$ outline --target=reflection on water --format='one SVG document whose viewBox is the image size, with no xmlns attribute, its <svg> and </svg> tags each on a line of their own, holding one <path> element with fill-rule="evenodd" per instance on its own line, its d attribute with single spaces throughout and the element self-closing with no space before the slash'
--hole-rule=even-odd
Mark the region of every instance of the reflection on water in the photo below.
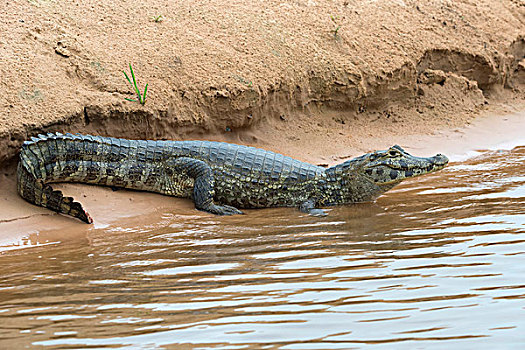
<svg viewBox="0 0 525 350">
<path fill-rule="evenodd" d="M 155 227 L 116 227 L 92 230 L 86 239 L 4 253 L 0 258 L 2 268 L 0 292 L 0 344 L 4 348 L 38 346 L 61 348 L 106 347 L 152 348 L 173 347 L 182 344 L 190 347 L 224 349 L 258 348 L 275 349 L 362 348 L 484 348 L 518 348 L 525 343 L 525 147 L 503 152 L 489 152 L 461 164 L 453 164 L 441 172 L 405 183 L 379 199 L 377 203 L 334 208 L 326 218 L 312 218 L 291 209 L 250 210 L 249 215 L 225 218 L 207 216 L 176 219 L 169 212 Z"/>
</svg>

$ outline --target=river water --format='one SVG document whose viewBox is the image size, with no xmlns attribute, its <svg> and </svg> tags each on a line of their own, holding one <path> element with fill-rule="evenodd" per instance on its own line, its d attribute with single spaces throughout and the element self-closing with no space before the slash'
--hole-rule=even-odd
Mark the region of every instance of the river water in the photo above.
<svg viewBox="0 0 525 350">
<path fill-rule="evenodd" d="M 373 203 L 334 208 L 326 218 L 308 217 L 292 209 L 249 210 L 248 215 L 223 218 L 205 215 L 182 217 L 166 211 L 160 223 L 140 227 L 112 227 L 94 229 L 84 238 L 20 250 L 7 251 L 0 256 L 0 348 L 21 348 L 25 346 L 56 348 L 139 348 L 288 349 L 363 348 L 386 349 L 442 349 L 446 347 L 466 349 L 516 349 L 525 347 L 525 146 L 508 151 L 487 151 L 460 163 L 453 163 L 442 171 L 405 182 Z"/>
</svg>

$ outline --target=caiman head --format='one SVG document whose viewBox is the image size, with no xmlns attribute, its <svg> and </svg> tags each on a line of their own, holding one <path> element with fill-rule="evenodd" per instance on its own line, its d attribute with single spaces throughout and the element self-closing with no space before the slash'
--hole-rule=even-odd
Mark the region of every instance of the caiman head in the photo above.
<svg viewBox="0 0 525 350">
<path fill-rule="evenodd" d="M 438 154 L 432 157 L 415 157 L 404 151 L 400 146 L 396 145 L 385 151 L 377 151 L 367 155 L 363 160 L 362 169 L 364 176 L 374 183 L 380 186 L 387 186 L 398 183 L 405 179 L 437 171 L 443 169 L 449 161 L 447 157 L 441 154 Z"/>
<path fill-rule="evenodd" d="M 370 201 L 406 179 L 440 170 L 446 166 L 449 160 L 446 156 L 439 154 L 432 157 L 416 157 L 409 154 L 396 144 L 387 150 L 373 152 L 350 160 L 326 170 L 329 184 L 335 189 L 334 193 L 325 195 L 326 200 L 320 201 L 328 204 Z M 330 185 L 326 189 L 330 192 Z M 338 199 L 333 201 L 329 197 Z"/>
</svg>

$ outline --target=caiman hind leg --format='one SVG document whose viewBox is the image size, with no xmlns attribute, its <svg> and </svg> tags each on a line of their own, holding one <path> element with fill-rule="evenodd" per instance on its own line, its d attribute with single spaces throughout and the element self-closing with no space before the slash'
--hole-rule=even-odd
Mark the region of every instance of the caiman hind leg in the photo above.
<svg viewBox="0 0 525 350">
<path fill-rule="evenodd" d="M 208 164 L 200 160 L 186 157 L 180 157 L 168 162 L 172 173 L 184 173 L 194 179 L 193 199 L 194 199 L 196 209 L 218 215 L 226 215 L 243 214 L 243 212 L 232 206 L 215 204 L 213 200 L 215 194 L 214 185 L 214 179 L 212 171 Z"/>
</svg>

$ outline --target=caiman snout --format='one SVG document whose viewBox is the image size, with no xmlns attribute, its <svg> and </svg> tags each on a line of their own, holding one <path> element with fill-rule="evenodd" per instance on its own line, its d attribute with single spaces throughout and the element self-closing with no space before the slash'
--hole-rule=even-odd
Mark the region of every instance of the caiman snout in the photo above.
<svg viewBox="0 0 525 350">
<path fill-rule="evenodd" d="M 432 160 L 432 161 L 436 166 L 443 167 L 447 165 L 449 161 L 448 157 L 442 154 L 438 154 L 430 159 Z"/>
</svg>

